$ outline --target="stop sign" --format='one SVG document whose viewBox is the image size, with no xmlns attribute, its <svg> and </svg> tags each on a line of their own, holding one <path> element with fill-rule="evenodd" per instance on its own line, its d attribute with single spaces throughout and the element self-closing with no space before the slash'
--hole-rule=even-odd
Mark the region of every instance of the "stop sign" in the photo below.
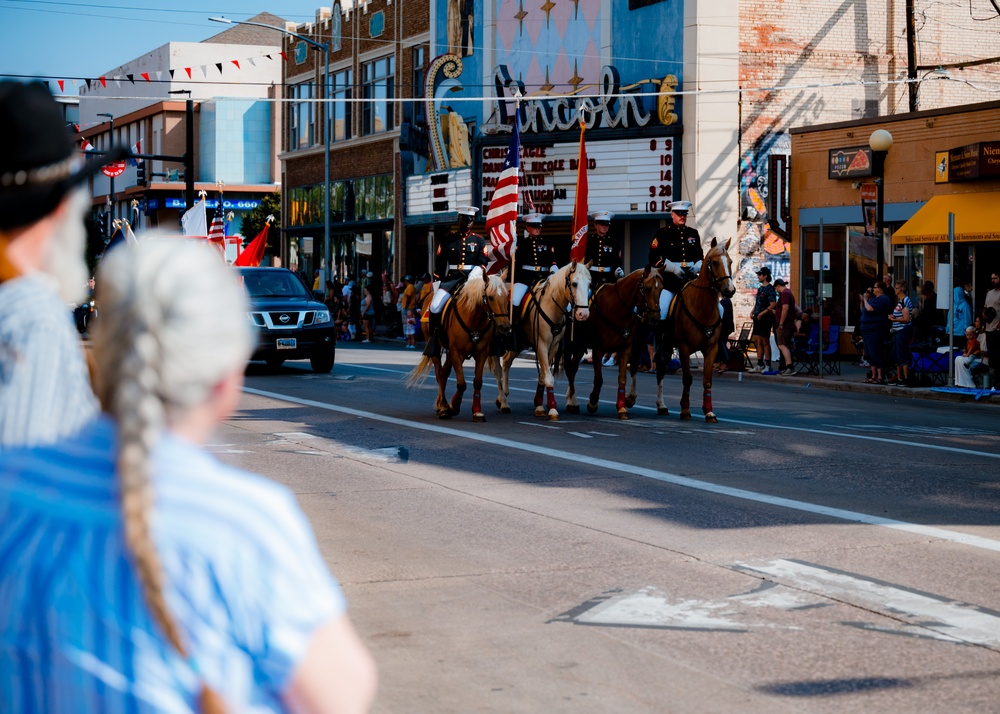
<svg viewBox="0 0 1000 714">
<path fill-rule="evenodd" d="M 121 175 L 125 171 L 126 165 L 126 161 L 119 161 L 103 166 L 102 171 L 107 177 L 116 177 Z"/>
</svg>

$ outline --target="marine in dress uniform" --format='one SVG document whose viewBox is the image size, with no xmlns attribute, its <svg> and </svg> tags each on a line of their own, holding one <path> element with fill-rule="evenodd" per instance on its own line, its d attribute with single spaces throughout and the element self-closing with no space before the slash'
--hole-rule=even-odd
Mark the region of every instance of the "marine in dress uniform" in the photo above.
<svg viewBox="0 0 1000 714">
<path fill-rule="evenodd" d="M 624 275 L 623 267 L 623 252 L 620 242 L 609 234 L 610 222 L 614 216 L 613 212 L 605 211 L 599 211 L 591 215 L 596 231 L 587 238 L 586 260 L 591 262 L 591 292 L 595 292 L 601 284 L 615 281 Z"/>
<path fill-rule="evenodd" d="M 481 269 L 487 265 L 486 251 L 488 244 L 483 237 L 472 232 L 472 228 L 478 208 L 471 206 L 458 207 L 458 229 L 449 233 L 438 247 L 435 258 L 435 279 L 440 281 L 431 301 L 429 319 L 430 339 L 427 344 L 424 354 L 431 355 L 440 349 L 437 338 L 440 325 L 440 315 L 452 293 L 465 283 L 474 268 Z"/>
<path fill-rule="evenodd" d="M 664 287 L 660 299 L 660 319 L 665 321 L 670 302 L 686 282 L 696 277 L 701 267 L 704 253 L 699 232 L 687 226 L 687 216 L 692 204 L 687 201 L 675 201 L 670 204 L 671 222 L 667 225 L 658 229 L 651 242 L 649 253 L 649 264 L 663 268 Z"/>
<path fill-rule="evenodd" d="M 514 282 L 513 305 L 520 306 L 524 296 L 533 284 L 558 269 L 555 247 L 551 239 L 541 235 L 542 225 L 542 215 L 537 213 L 525 215 L 525 234 L 517 243 L 514 265 Z"/>
</svg>

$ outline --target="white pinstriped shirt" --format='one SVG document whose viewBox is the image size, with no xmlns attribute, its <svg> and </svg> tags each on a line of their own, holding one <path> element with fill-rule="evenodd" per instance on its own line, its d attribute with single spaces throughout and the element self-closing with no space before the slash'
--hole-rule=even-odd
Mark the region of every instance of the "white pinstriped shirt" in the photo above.
<svg viewBox="0 0 1000 714">
<path fill-rule="evenodd" d="M 162 637 L 145 604 L 125 546 L 113 464 L 115 432 L 112 421 L 103 416 L 66 441 L 52 446 L 6 451 L 0 461 L 0 671 L 0 712 L 194 712 L 201 680 Z M 281 712 L 280 697 L 317 628 L 343 614 L 347 603 L 320 554 L 310 527 L 290 491 L 261 477 L 225 466 L 201 449 L 168 434 L 154 452 L 155 492 L 154 538 L 164 566 L 167 600 L 204 681 L 224 697 L 230 712 Z"/>
<path fill-rule="evenodd" d="M 24 276 L 0 283 L 0 450 L 13 446 L 49 443 L 78 430 L 97 413 L 98 405 L 92 392 L 79 336 L 73 324 L 71 310 L 41 276 Z"/>
</svg>

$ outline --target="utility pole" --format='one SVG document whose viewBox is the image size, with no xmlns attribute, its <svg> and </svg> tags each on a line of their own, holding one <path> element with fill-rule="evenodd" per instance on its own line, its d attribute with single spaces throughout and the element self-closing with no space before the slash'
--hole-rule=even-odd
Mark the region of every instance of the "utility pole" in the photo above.
<svg viewBox="0 0 1000 714">
<path fill-rule="evenodd" d="M 909 111 L 914 112 L 918 110 L 919 103 L 918 96 L 917 69 L 915 35 L 914 0 L 906 0 L 905 8 L 906 16 L 907 71 L 907 82 L 909 105 Z"/>
<path fill-rule="evenodd" d="M 108 211 L 110 215 L 107 222 L 108 227 L 105 238 L 110 237 L 110 228 L 115 218 L 115 199 L 114 176 L 109 176 Z M 110 137 L 108 147 L 113 146 L 114 142 L 114 116 L 109 113 L 98 113 L 97 116 L 106 117 L 110 119 Z"/>
<path fill-rule="evenodd" d="M 185 175 L 185 210 L 189 209 L 194 205 L 195 191 L 194 162 L 194 123 L 193 102 L 191 90 L 183 89 L 169 91 L 168 94 L 187 94 L 185 109 L 186 113 L 185 122 L 185 153 L 183 159 L 183 163 Z"/>
</svg>

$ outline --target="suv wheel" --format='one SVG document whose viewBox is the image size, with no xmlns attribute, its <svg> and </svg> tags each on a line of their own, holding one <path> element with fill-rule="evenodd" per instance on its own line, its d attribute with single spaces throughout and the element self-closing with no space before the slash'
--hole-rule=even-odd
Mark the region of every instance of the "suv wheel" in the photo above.
<svg viewBox="0 0 1000 714">
<path fill-rule="evenodd" d="M 315 373 L 324 374 L 331 372 L 334 366 L 335 358 L 335 353 L 332 349 L 328 352 L 324 352 L 314 355 L 310 358 L 310 362 L 312 369 Z"/>
</svg>

